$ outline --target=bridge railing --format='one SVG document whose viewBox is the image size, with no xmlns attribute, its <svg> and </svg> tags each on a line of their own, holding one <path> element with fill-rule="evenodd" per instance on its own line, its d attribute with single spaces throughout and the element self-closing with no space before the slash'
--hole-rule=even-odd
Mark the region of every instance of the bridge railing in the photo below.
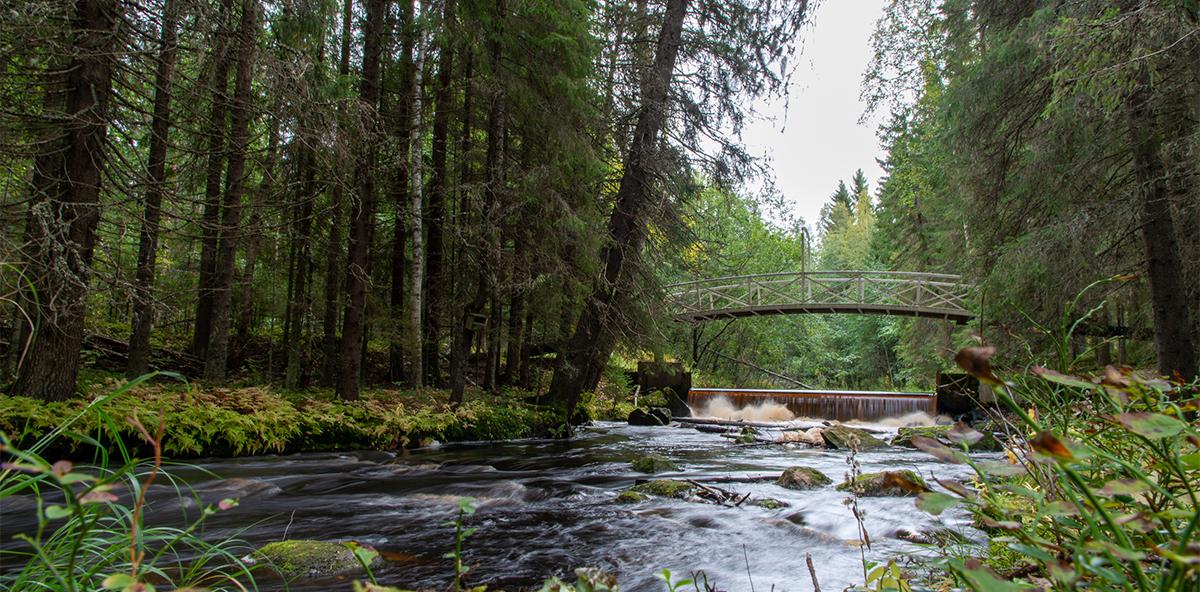
<svg viewBox="0 0 1200 592">
<path fill-rule="evenodd" d="M 667 286 L 670 304 L 676 317 L 682 320 L 797 312 L 859 312 L 937 317 L 961 321 L 974 317 L 968 306 L 972 286 L 956 275 L 935 273 L 882 271 L 812 271 L 732 276 L 686 282 Z"/>
</svg>

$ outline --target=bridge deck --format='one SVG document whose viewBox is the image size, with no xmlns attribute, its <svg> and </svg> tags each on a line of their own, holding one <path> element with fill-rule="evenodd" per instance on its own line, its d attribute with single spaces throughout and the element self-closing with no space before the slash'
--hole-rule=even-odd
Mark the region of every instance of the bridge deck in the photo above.
<svg viewBox="0 0 1200 592">
<path fill-rule="evenodd" d="M 966 306 L 972 288 L 957 275 L 913 272 L 820 271 L 814 272 L 762 274 L 724 277 L 675 284 L 667 287 L 673 315 L 676 320 L 690 322 L 766 315 L 840 313 L 890 315 L 942 319 L 964 324 L 976 315 Z"/>
</svg>

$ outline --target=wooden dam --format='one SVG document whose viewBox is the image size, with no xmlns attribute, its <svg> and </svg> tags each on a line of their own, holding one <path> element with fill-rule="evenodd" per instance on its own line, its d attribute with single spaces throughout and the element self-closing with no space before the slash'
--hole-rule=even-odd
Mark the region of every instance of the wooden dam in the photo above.
<svg viewBox="0 0 1200 592">
<path fill-rule="evenodd" d="M 786 406 L 789 411 L 798 417 L 844 421 L 854 420 L 869 421 L 901 416 L 916 412 L 922 412 L 932 416 L 937 414 L 937 396 L 933 393 L 867 391 L 804 390 L 693 388 L 688 391 L 687 404 L 694 410 L 701 410 L 710 402 L 720 398 L 726 399 L 735 407 L 740 408 L 772 402 Z"/>
</svg>

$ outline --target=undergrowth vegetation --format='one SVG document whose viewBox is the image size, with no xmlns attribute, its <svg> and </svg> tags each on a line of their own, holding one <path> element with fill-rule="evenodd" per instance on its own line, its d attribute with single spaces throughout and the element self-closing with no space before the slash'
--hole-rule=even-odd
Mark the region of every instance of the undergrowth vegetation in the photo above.
<svg viewBox="0 0 1200 592">
<path fill-rule="evenodd" d="M 163 452 L 171 457 L 232 456 L 268 453 L 370 449 L 397 449 L 431 441 L 498 440 L 544 435 L 561 422 L 561 414 L 550 408 L 526 403 L 525 393 L 516 391 L 490 396 L 479 394 L 456 408 L 444 403 L 446 397 L 432 397 L 428 392 L 383 390 L 365 391 L 358 401 L 343 401 L 326 391 L 278 391 L 266 386 L 218 388 L 195 384 L 161 383 L 137 383 L 125 396 L 110 398 L 104 406 L 113 417 L 163 416 L 165 424 Z M 50 404 L 33 398 L 0 395 L 0 431 L 8 434 L 16 446 L 25 446 L 58 427 L 64 418 L 76 415 L 94 399 L 83 398 Z M 94 414 L 82 414 L 71 430 L 102 442 L 139 441 L 139 433 L 130 425 L 121 423 L 105 424 Z M 60 438 L 49 444 L 56 455 L 71 455 L 90 444 L 82 438 Z M 97 388 L 126 388 L 112 381 Z"/>
<path fill-rule="evenodd" d="M 1008 462 L 978 461 L 964 453 L 978 432 L 960 432 L 961 451 L 926 438 L 914 438 L 914 444 L 945 462 L 970 465 L 975 477 L 968 482 L 938 481 L 947 493 L 926 490 L 919 496 L 917 506 L 936 515 L 955 505 L 965 507 L 991 538 L 986 561 L 946 555 L 940 563 L 957 585 L 988 592 L 1042 589 L 1168 591 L 1200 589 L 1200 433 L 1195 420 L 1200 401 L 1200 383 L 1184 384 L 1142 377 L 1128 369 L 1107 368 L 1098 378 L 1083 378 L 1036 367 L 1028 374 L 1003 379 L 990 368 L 991 348 L 969 348 L 958 355 L 959 365 L 993 388 L 1011 415 L 1005 426 L 1013 443 Z"/>
</svg>

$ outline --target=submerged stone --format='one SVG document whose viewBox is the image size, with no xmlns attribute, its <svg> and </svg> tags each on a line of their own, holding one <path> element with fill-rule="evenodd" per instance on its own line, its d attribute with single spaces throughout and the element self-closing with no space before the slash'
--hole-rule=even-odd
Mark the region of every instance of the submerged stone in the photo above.
<svg viewBox="0 0 1200 592">
<path fill-rule="evenodd" d="M 638 491 L 626 490 L 617 495 L 615 501 L 616 503 L 625 504 L 639 503 L 648 499 L 647 495 Z"/>
<path fill-rule="evenodd" d="M 865 430 L 838 425 L 825 428 L 821 434 L 827 446 L 836 449 L 855 449 L 861 451 L 873 450 L 888 447 L 887 443 L 875 437 Z"/>
<path fill-rule="evenodd" d="M 755 506 L 771 510 L 780 509 L 789 507 L 788 503 L 772 498 L 758 498 L 749 502 L 749 505 Z"/>
<path fill-rule="evenodd" d="M 633 470 L 642 473 L 650 474 L 679 471 L 679 466 L 669 459 L 663 456 L 654 454 L 649 454 L 634 460 L 630 463 Z"/>
<path fill-rule="evenodd" d="M 913 496 L 928 488 L 923 479 L 916 472 L 909 470 L 899 470 L 862 474 L 852 481 L 844 482 L 836 486 L 839 491 L 854 492 L 861 496 L 868 497 L 894 497 Z"/>
<path fill-rule="evenodd" d="M 250 559 L 255 563 L 262 562 L 286 579 L 305 577 L 322 577 L 342 574 L 361 570 L 362 566 L 351 547 L 346 543 L 309 540 L 289 540 L 268 543 L 253 553 Z M 378 554 L 372 551 L 371 564 L 379 562 Z"/>
<path fill-rule="evenodd" d="M 805 490 L 817 488 L 831 484 L 832 480 L 821 472 L 811 467 L 797 466 L 786 468 L 776 482 L 776 484 L 786 488 L 798 490 Z"/>
</svg>

